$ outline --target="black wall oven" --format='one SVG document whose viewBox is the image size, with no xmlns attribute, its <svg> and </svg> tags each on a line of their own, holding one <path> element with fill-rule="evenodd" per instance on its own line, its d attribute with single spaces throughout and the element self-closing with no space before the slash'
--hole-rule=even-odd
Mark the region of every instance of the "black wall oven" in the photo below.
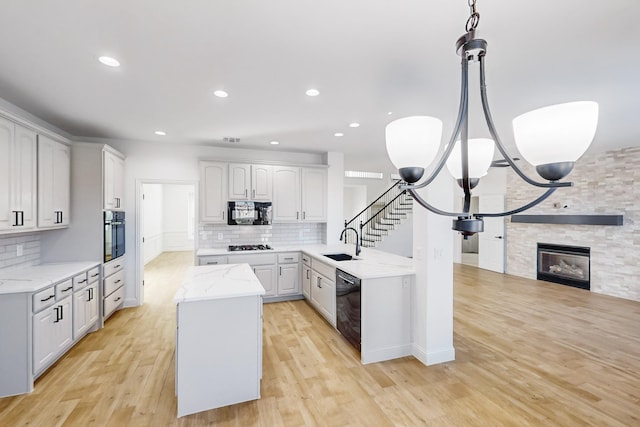
<svg viewBox="0 0 640 427">
<path fill-rule="evenodd" d="M 125 212 L 121 211 L 104 211 L 104 262 L 108 262 L 125 254 Z"/>
</svg>

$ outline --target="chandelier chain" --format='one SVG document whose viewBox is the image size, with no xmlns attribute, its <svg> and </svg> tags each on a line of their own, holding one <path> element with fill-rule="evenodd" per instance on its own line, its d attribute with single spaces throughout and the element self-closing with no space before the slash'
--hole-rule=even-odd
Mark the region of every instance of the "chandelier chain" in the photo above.
<svg viewBox="0 0 640 427">
<path fill-rule="evenodd" d="M 470 15 L 466 23 L 465 29 L 468 32 L 475 30 L 477 27 L 479 22 L 480 16 L 476 8 L 476 0 L 468 0 L 468 4 L 470 9 Z"/>
</svg>

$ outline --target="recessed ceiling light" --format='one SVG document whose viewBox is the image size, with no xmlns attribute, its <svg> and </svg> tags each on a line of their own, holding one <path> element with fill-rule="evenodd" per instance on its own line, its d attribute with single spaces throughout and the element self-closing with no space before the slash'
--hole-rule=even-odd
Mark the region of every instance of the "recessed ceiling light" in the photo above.
<svg viewBox="0 0 640 427">
<path fill-rule="evenodd" d="M 224 98 L 228 97 L 228 93 L 226 91 L 222 90 L 218 90 L 214 91 L 214 93 L 215 96 L 220 98 Z"/>
<path fill-rule="evenodd" d="M 349 126 L 349 127 L 353 128 L 356 128 L 360 126 L 360 124 L 356 122 L 352 122 L 354 123 L 350 123 Z"/>
<path fill-rule="evenodd" d="M 394 113 L 391 111 L 390 111 L 386 114 L 391 115 Z"/>
<path fill-rule="evenodd" d="M 338 132 L 333 134 L 335 135 L 333 136 L 337 137 L 341 137 L 344 136 L 344 133 Z"/>
<path fill-rule="evenodd" d="M 107 66 L 112 67 L 118 67 L 120 66 L 120 62 L 116 59 L 112 57 L 106 56 L 102 56 L 97 59 L 101 62 L 101 63 Z"/>
<path fill-rule="evenodd" d="M 273 145 L 278 145 L 279 143 L 279 141 L 277 141 L 273 140 L 275 141 L 270 141 L 270 144 Z"/>
<path fill-rule="evenodd" d="M 309 89 L 306 91 L 306 95 L 312 97 L 318 96 L 320 92 L 316 89 Z"/>
<path fill-rule="evenodd" d="M 154 132 L 156 135 L 162 136 L 165 136 L 166 134 L 166 132 L 165 131 L 158 130 Z"/>
</svg>

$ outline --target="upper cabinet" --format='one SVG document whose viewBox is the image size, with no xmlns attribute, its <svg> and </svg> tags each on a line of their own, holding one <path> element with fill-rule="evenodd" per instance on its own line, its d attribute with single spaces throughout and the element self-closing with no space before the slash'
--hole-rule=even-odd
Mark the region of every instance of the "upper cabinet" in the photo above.
<svg viewBox="0 0 640 427">
<path fill-rule="evenodd" d="M 226 222 L 227 177 L 227 163 L 204 161 L 200 163 L 200 222 L 222 223 Z"/>
<path fill-rule="evenodd" d="M 103 209 L 109 210 L 124 209 L 124 159 L 119 155 L 113 152 L 104 149 L 103 154 Z"/>
<path fill-rule="evenodd" d="M 318 222 L 326 222 L 327 190 L 327 170 L 323 168 L 276 166 L 273 173 L 274 179 L 273 218 L 274 222 L 293 222 L 297 221 Z"/>
<path fill-rule="evenodd" d="M 43 135 L 38 135 L 38 226 L 47 228 L 68 226 L 70 214 L 70 147 Z"/>
<path fill-rule="evenodd" d="M 234 163 L 228 164 L 229 178 L 229 184 L 228 195 L 230 200 L 241 200 L 272 201 L 273 176 L 273 167 L 270 165 L 261 165 Z"/>
<path fill-rule="evenodd" d="M 35 132 L 0 117 L 0 231 L 17 231 L 34 228 L 36 223 L 37 175 L 37 137 Z"/>
</svg>

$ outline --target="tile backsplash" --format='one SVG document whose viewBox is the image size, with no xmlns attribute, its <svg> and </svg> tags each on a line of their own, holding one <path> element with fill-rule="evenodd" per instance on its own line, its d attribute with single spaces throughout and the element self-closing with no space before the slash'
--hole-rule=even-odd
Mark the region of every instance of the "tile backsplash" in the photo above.
<svg viewBox="0 0 640 427">
<path fill-rule="evenodd" d="M 39 233 L 28 233 L 24 234 L 0 235 L 0 271 L 5 271 L 28 267 L 40 264 L 40 237 Z M 22 246 L 22 253 L 19 257 L 17 253 L 19 244 Z"/>
<path fill-rule="evenodd" d="M 288 245 L 307 244 L 323 244 L 326 231 L 326 223 L 282 223 L 262 226 L 232 226 L 224 224 L 199 224 L 199 248 L 219 248 L 231 245 L 256 244 L 268 244 L 275 247 Z"/>
</svg>

